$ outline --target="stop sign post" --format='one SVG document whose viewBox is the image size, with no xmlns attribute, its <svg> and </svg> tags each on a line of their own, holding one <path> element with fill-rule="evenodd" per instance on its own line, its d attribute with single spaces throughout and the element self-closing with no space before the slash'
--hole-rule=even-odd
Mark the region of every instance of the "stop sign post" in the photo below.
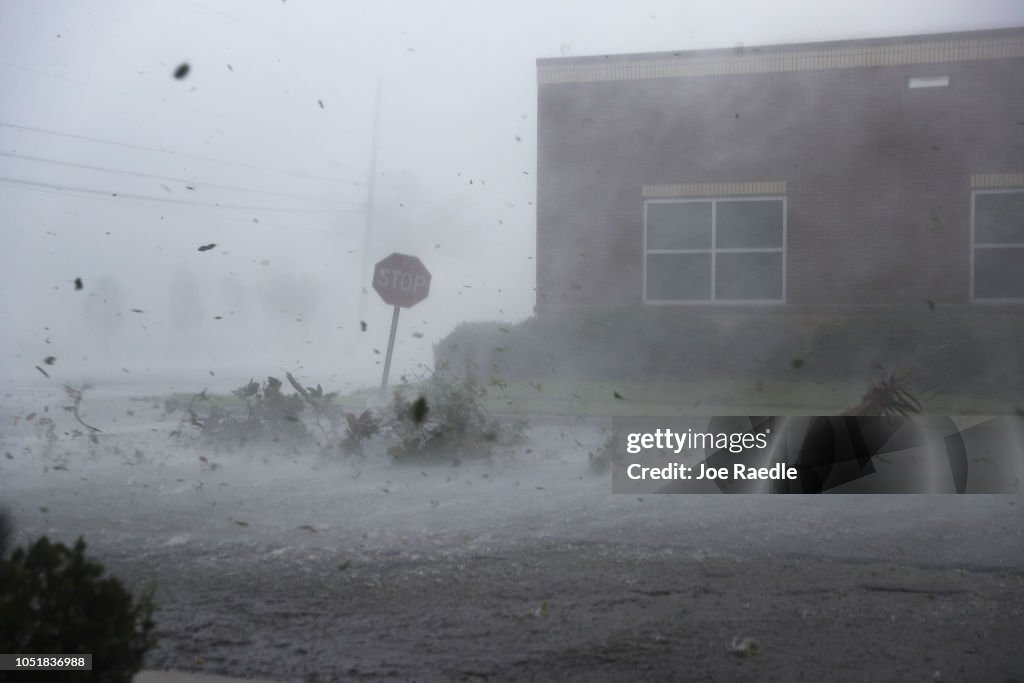
<svg viewBox="0 0 1024 683">
<path fill-rule="evenodd" d="M 377 263 L 374 269 L 373 286 L 385 303 L 394 306 L 392 321 L 380 392 L 380 399 L 385 399 L 400 309 L 413 306 L 426 298 L 429 293 L 431 276 L 418 257 L 403 254 L 393 253 Z"/>
</svg>

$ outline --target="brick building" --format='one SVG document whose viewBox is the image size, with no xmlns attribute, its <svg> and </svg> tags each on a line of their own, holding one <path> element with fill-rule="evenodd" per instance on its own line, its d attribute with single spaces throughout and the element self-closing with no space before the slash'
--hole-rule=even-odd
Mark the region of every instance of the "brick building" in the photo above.
<svg viewBox="0 0 1024 683">
<path fill-rule="evenodd" d="M 538 60 L 537 312 L 542 314 L 587 306 L 667 305 L 730 312 L 801 311 L 896 304 L 988 305 L 1020 311 L 1024 298 L 1024 28 L 895 38 L 679 52 Z"/>
</svg>

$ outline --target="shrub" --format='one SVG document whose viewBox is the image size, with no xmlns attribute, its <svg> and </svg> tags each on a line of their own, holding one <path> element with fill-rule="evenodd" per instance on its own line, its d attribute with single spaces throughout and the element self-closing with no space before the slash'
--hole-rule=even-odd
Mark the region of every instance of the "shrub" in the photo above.
<svg viewBox="0 0 1024 683">
<path fill-rule="evenodd" d="M 156 643 L 152 633 L 153 589 L 148 589 L 136 602 L 116 577 L 104 577 L 103 566 L 86 558 L 84 541 L 80 538 L 71 549 L 60 543 L 51 543 L 44 535 L 26 549 L 15 549 L 8 560 L 0 559 L 0 642 L 6 652 L 33 654 L 92 654 L 92 672 L 66 671 L 34 674 L 31 680 L 68 681 L 97 681 L 107 683 L 130 683 L 135 673 L 142 667 L 144 655 Z"/>
<path fill-rule="evenodd" d="M 363 444 L 380 432 L 381 428 L 380 420 L 374 415 L 370 409 L 366 409 L 361 414 L 345 413 L 346 427 L 345 435 L 340 444 L 341 449 L 349 453 L 362 453 Z"/>
<path fill-rule="evenodd" d="M 999 348 L 1010 345 L 1010 339 L 999 332 L 1000 320 L 968 308 L 940 310 L 933 314 L 921 306 L 923 310 L 889 309 L 835 316 L 818 328 L 813 339 L 812 371 L 825 376 L 846 379 L 861 379 L 876 375 L 881 368 L 891 372 L 911 371 L 915 385 L 932 388 L 941 387 L 955 391 L 987 389 L 986 366 L 998 361 Z"/>
<path fill-rule="evenodd" d="M 1024 336 L 1024 316 L 1013 307 L 962 305 L 925 305 L 860 308 L 824 307 L 788 307 L 784 310 L 717 307 L 702 309 L 653 306 L 631 306 L 582 308 L 542 317 L 533 317 L 514 324 L 491 322 L 462 323 L 434 348 L 436 366 L 448 365 L 459 375 L 472 367 L 503 382 L 532 381 L 679 381 L 754 378 L 864 381 L 877 376 L 880 370 L 894 372 L 911 371 L 915 386 L 1014 395 L 1022 390 L 1024 361 L 1017 340 Z"/>
<path fill-rule="evenodd" d="M 435 347 L 435 366 L 447 365 L 459 374 L 467 367 L 478 368 L 506 381 L 591 380 L 603 381 L 688 379 L 711 369 L 709 358 L 717 358 L 719 337 L 713 320 L 704 312 L 683 311 L 657 307 L 607 307 L 568 312 L 559 316 L 530 318 L 514 325 L 499 323 L 465 323 L 457 327 Z"/>
<path fill-rule="evenodd" d="M 303 387 L 289 372 L 285 376 L 298 393 L 284 394 L 280 380 L 270 375 L 263 384 L 253 381 L 231 392 L 243 404 L 235 405 L 207 396 L 205 389 L 196 395 L 185 405 L 177 399 L 165 401 L 165 412 L 171 412 L 184 406 L 190 425 L 199 429 L 202 436 L 217 445 L 245 444 L 249 441 L 266 441 L 298 443 L 309 440 L 312 436 L 300 415 L 307 406 L 311 409 L 313 422 L 326 442 L 339 435 L 345 416 L 336 402 L 337 392 L 326 393 L 319 384 L 315 387 Z"/>
<path fill-rule="evenodd" d="M 204 390 L 192 397 L 186 408 L 190 424 L 198 429 L 204 438 L 218 445 L 243 445 L 250 440 L 286 440 L 303 441 L 310 435 L 298 415 L 304 408 L 302 398 L 296 395 L 286 396 L 281 391 L 282 381 L 269 376 L 263 386 L 253 380 L 231 393 L 244 402 L 244 408 L 223 403 L 210 398 Z"/>
<path fill-rule="evenodd" d="M 421 457 L 440 460 L 464 457 L 478 458 L 491 456 L 495 446 L 512 443 L 521 436 L 521 427 L 505 427 L 487 411 L 482 402 L 487 390 L 478 383 L 473 372 L 469 371 L 462 377 L 451 375 L 443 368 L 432 373 L 415 388 L 407 385 L 395 391 L 391 405 L 391 414 L 386 433 L 394 443 L 388 450 L 395 459 L 406 460 Z"/>
</svg>

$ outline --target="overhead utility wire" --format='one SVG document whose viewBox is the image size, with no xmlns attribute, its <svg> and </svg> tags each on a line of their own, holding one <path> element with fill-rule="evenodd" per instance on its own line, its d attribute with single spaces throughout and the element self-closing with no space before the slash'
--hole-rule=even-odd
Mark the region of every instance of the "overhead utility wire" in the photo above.
<svg viewBox="0 0 1024 683">
<path fill-rule="evenodd" d="M 206 161 L 227 165 L 239 166 L 261 171 L 268 171 L 292 176 L 326 181 L 339 184 L 346 184 L 359 185 L 358 181 L 343 180 L 299 171 L 291 171 L 266 167 L 262 167 L 242 162 L 230 161 L 155 147 L 102 139 L 90 136 L 68 133 L 2 121 L 0 121 L 0 128 L 5 127 L 19 129 L 39 133 L 117 146 L 125 148 L 149 151 Z"/>
<path fill-rule="evenodd" d="M 241 121 L 242 119 L 219 112 L 215 112 L 201 108 L 167 101 L 166 99 L 157 100 L 121 90 L 42 70 L 0 60 L 0 66 L 30 73 L 71 83 L 92 90 L 100 89 L 108 91 L 117 95 L 150 104 L 154 104 L 163 108 L 169 107 L 221 118 L 225 118 L 236 121 Z M 303 177 L 334 182 L 343 184 L 353 182 L 339 180 L 323 176 L 297 171 L 290 171 L 237 163 L 197 156 L 197 158 L 226 163 L 231 163 L 261 170 L 268 170 L 281 173 L 298 174 Z M 158 150 L 159 151 L 174 154 L 173 150 Z M 190 156 L 185 153 L 180 156 Z"/>
<path fill-rule="evenodd" d="M 256 194 L 277 196 L 312 201 L 326 201 L 326 199 L 281 192 L 205 182 L 190 179 L 137 172 L 79 163 L 44 158 L 8 152 L 0 152 L 0 156 L 71 167 L 132 176 L 136 177 L 163 180 L 191 185 L 201 186 L 205 188 L 217 188 Z"/>
<path fill-rule="evenodd" d="M 338 209 L 312 209 L 240 205 L 182 200 L 160 197 L 106 191 L 60 184 L 50 183 L 0 176 L 0 182 L 37 188 L 43 188 L 60 191 L 78 192 L 115 198 L 139 200 L 173 204 L 223 209 L 248 210 L 258 212 L 318 213 L 330 214 L 342 212 Z M 350 209 L 359 212 L 364 211 L 362 207 Z"/>
</svg>

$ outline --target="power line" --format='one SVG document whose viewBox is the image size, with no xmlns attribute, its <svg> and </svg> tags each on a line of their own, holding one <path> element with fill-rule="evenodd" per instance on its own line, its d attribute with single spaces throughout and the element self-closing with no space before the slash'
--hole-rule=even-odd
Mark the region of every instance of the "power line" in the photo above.
<svg viewBox="0 0 1024 683">
<path fill-rule="evenodd" d="M 0 152 L 0 156 L 38 162 L 126 175 L 143 178 L 164 180 L 186 184 L 202 185 L 204 187 L 216 188 L 242 192 L 285 197 L 311 201 L 327 201 L 321 198 L 293 194 L 267 190 L 247 188 L 236 186 L 196 181 L 189 179 L 137 172 L 79 163 L 18 154 L 10 152 Z"/>
<path fill-rule="evenodd" d="M 220 112 L 215 112 L 197 107 L 139 96 L 138 94 L 50 72 L 5 61 L 0 61 L 0 66 L 66 82 L 92 90 L 101 89 L 131 99 L 165 108 L 170 107 L 198 113 L 208 116 L 212 115 L 238 121 L 243 119 Z M 182 153 L 176 153 L 183 156 L 221 163 L 238 165 L 259 170 L 266 170 L 281 173 L 296 175 L 312 179 L 324 180 L 341 184 L 359 184 L 352 181 L 345 181 L 309 173 L 264 167 L 235 162 L 229 162 L 217 159 Z M 139 146 L 139 148 L 167 153 L 176 154 L 171 150 L 148 148 Z M 32 127 L 22 127 L 29 131 Z"/>
<path fill-rule="evenodd" d="M 240 205 L 192 201 L 125 193 L 121 193 L 36 181 L 0 176 L 0 182 L 29 187 L 66 192 L 76 192 L 93 195 L 107 196 L 111 198 L 126 199 L 211 208 L 221 209 L 246 210 L 257 212 L 317 213 L 331 214 L 340 213 L 341 209 L 311 209 Z M 362 208 L 354 208 L 349 211 L 362 211 Z"/>
<path fill-rule="evenodd" d="M 292 171 L 267 167 L 262 167 L 242 162 L 228 161 L 220 159 L 170 150 L 163 148 L 121 142 L 77 134 L 63 132 L 8 122 L 0 121 L 0 126 L 56 136 L 83 140 L 126 148 L 155 152 L 227 165 L 233 165 L 261 171 L 268 171 L 298 177 L 325 181 L 337 184 L 346 184 L 359 185 L 359 181 L 349 181 L 298 171 Z"/>
</svg>

